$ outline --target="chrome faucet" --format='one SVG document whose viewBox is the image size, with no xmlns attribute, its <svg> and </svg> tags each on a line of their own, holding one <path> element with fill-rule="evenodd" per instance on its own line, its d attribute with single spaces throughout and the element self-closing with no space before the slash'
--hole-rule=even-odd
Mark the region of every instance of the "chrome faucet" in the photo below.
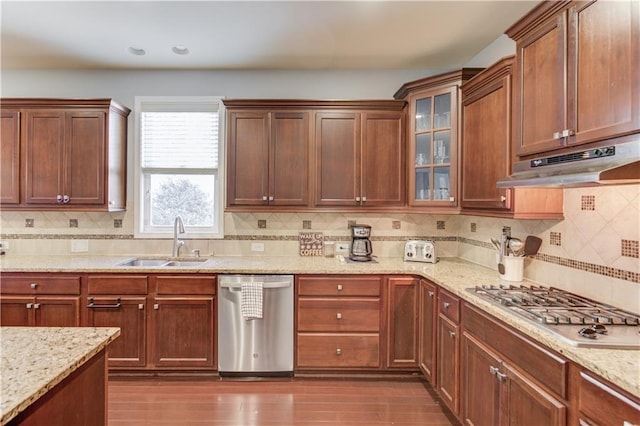
<svg viewBox="0 0 640 426">
<path fill-rule="evenodd" d="M 186 232 L 182 218 L 179 215 L 175 217 L 174 224 L 173 248 L 172 255 L 174 257 L 179 257 L 180 248 L 186 245 L 184 241 L 178 239 L 179 234 L 183 236 Z"/>
</svg>

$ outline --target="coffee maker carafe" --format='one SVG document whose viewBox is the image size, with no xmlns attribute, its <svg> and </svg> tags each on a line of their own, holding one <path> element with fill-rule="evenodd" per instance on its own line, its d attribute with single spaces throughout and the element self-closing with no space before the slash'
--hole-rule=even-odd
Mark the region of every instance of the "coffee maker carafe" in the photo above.
<svg viewBox="0 0 640 426">
<path fill-rule="evenodd" d="M 371 232 L 371 226 L 355 224 L 351 226 L 351 232 L 352 240 L 349 258 L 355 261 L 372 261 L 372 247 L 371 242 L 369 239 Z"/>
</svg>

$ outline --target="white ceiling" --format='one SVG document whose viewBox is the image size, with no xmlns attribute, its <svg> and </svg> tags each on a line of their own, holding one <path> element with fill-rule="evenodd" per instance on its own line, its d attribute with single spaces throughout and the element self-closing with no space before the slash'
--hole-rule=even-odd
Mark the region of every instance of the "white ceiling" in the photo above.
<svg viewBox="0 0 640 426">
<path fill-rule="evenodd" d="M 1 26 L 1 66 L 6 69 L 82 68 L 87 69 L 426 69 L 460 67 L 498 37 L 539 2 L 534 1 L 236 1 L 17 1 L 0 0 Z M 170 48 L 177 45 L 187 46 L 191 53 L 185 56 L 174 54 Z M 146 49 L 146 56 L 136 56 L 128 52 L 129 47 Z"/>
</svg>

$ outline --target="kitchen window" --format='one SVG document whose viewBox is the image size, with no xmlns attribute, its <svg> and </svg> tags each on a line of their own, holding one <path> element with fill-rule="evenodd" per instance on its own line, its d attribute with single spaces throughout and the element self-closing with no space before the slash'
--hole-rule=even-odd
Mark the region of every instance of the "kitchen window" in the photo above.
<svg viewBox="0 0 640 426">
<path fill-rule="evenodd" d="M 223 142 L 220 123 L 224 123 L 221 97 L 136 97 L 135 118 L 136 129 L 135 194 L 136 237 L 173 237 L 174 220 L 178 215 L 182 217 L 188 237 L 223 238 L 223 166 Z"/>
</svg>

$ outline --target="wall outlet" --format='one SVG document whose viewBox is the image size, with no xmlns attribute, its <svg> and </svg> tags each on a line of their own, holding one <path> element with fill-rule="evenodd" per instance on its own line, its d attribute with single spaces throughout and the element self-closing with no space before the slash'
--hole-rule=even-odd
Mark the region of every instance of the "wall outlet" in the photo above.
<svg viewBox="0 0 640 426">
<path fill-rule="evenodd" d="M 5 241 L 0 241 L 0 251 L 8 251 L 9 249 L 9 242 Z"/>
<path fill-rule="evenodd" d="M 337 243 L 336 244 L 336 254 L 342 254 L 340 255 L 348 254 L 349 250 L 349 243 L 345 242 L 339 242 Z"/>
<path fill-rule="evenodd" d="M 88 252 L 88 240 L 72 240 L 71 243 L 71 252 L 77 253 L 80 252 Z"/>
<path fill-rule="evenodd" d="M 264 243 L 251 243 L 251 251 L 258 252 L 264 252 Z"/>
</svg>

